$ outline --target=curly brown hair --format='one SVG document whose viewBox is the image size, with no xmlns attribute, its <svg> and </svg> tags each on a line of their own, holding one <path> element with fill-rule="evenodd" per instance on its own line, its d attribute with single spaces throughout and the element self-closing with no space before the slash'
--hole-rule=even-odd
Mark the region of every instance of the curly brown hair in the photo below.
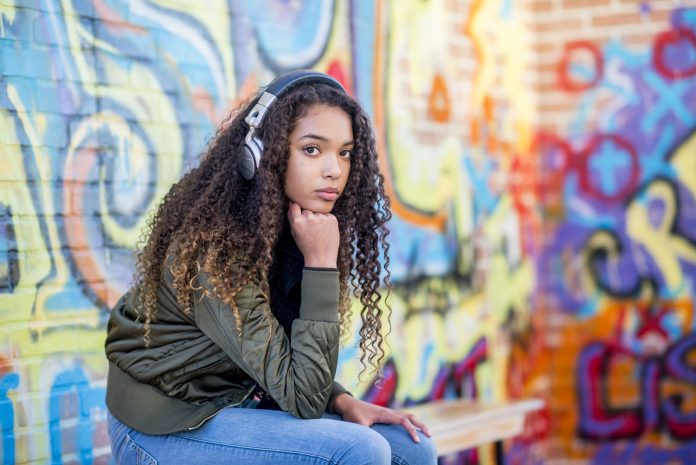
<svg viewBox="0 0 696 465">
<path fill-rule="evenodd" d="M 230 306 L 236 318 L 238 331 L 243 331 L 234 297 L 251 279 L 257 280 L 268 297 L 268 272 L 273 260 L 273 252 L 282 229 L 288 206 L 284 191 L 284 182 L 289 153 L 289 136 L 298 120 L 307 114 L 312 107 L 320 104 L 342 109 L 351 119 L 354 140 L 349 177 L 344 193 L 336 202 L 332 212 L 339 222 L 340 241 L 337 265 L 340 277 L 339 311 L 341 332 L 346 336 L 351 313 L 349 284 L 361 305 L 360 358 L 364 373 L 371 367 L 379 371 L 385 355 L 382 322 L 385 311 L 388 319 L 391 310 L 387 302 L 390 275 L 386 223 L 391 217 L 389 198 L 385 195 L 382 176 L 379 172 L 375 141 L 369 117 L 352 97 L 327 85 L 314 84 L 299 86 L 283 94 L 270 108 L 256 134 L 264 143 L 264 152 L 258 171 L 251 182 L 239 175 L 238 165 L 248 127 L 244 119 L 258 98 L 232 112 L 219 128 L 203 154 L 199 164 L 184 175 L 166 194 L 146 228 L 139 244 L 144 245 L 138 254 L 135 285 L 138 290 L 145 330 L 144 343 L 149 346 L 151 323 L 155 320 L 157 291 L 168 267 L 179 304 L 188 315 L 191 311 L 196 278 L 201 271 L 206 272 L 212 290 L 204 290 Z M 386 291 L 385 297 L 379 290 L 382 285 Z"/>
</svg>

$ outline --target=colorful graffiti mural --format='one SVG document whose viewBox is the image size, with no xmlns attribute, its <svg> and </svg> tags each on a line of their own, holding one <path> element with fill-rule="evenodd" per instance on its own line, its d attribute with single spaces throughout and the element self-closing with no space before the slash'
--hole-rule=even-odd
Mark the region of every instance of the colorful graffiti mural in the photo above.
<svg viewBox="0 0 696 465">
<path fill-rule="evenodd" d="M 659 23 L 662 29 L 636 47 L 620 35 L 595 40 L 581 30 L 555 50 L 551 69 L 535 69 L 535 57 L 545 33 L 528 28 L 530 15 L 543 14 L 511 0 L 301 1 L 212 0 L 198 10 L 178 0 L 5 0 L 0 2 L 0 352 L 0 417 L 3 463 L 107 463 L 109 454 L 103 401 L 106 365 L 102 352 L 108 308 L 129 285 L 141 229 L 169 186 L 193 163 L 208 137 L 229 110 L 277 73 L 296 68 L 316 68 L 336 76 L 362 103 L 375 122 L 382 166 L 396 214 L 391 227 L 393 294 L 389 358 L 382 383 L 360 382 L 352 337 L 341 351 L 339 378 L 359 396 L 396 407 L 437 399 L 463 397 L 494 401 L 534 395 L 547 399 L 550 408 L 529 418 L 525 434 L 508 444 L 508 463 L 537 464 L 555 456 L 597 463 L 684 461 L 694 457 L 696 394 L 693 303 L 696 289 L 696 65 L 696 8 L 670 7 L 667 21 L 651 17 L 658 2 L 629 5 L 643 24 Z M 542 97 L 526 81 L 552 72 L 554 91 L 563 94 L 567 123 L 555 131 L 542 126 Z M 488 449 L 441 459 L 446 464 L 488 463 Z M 547 439 L 561 446 L 548 452 Z"/>
<path fill-rule="evenodd" d="M 557 86 L 577 99 L 568 133 L 546 135 L 540 149 L 541 164 L 550 168 L 563 197 L 545 203 L 542 188 L 538 200 L 545 212 L 550 234 L 538 262 L 543 281 L 539 290 L 568 321 L 560 339 L 564 351 L 553 358 L 551 412 L 564 456 L 585 457 L 596 463 L 690 463 L 695 457 L 690 443 L 696 436 L 696 386 L 694 350 L 694 290 L 696 286 L 696 189 L 696 138 L 693 106 L 696 90 L 693 67 L 696 62 L 693 33 L 696 28 L 696 9 L 680 8 L 671 10 L 663 27 L 639 50 L 617 39 L 600 42 L 585 39 L 566 43 L 557 66 Z M 645 21 L 650 21 L 651 3 L 636 5 Z"/>
</svg>

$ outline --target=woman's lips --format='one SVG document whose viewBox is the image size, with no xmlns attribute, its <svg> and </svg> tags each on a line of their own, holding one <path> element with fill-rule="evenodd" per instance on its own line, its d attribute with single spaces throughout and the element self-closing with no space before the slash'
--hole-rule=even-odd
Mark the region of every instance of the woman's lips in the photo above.
<svg viewBox="0 0 696 465">
<path fill-rule="evenodd" d="M 335 201 L 338 197 L 338 193 L 333 191 L 329 191 L 320 190 L 316 191 L 318 196 L 322 199 L 328 201 Z"/>
</svg>

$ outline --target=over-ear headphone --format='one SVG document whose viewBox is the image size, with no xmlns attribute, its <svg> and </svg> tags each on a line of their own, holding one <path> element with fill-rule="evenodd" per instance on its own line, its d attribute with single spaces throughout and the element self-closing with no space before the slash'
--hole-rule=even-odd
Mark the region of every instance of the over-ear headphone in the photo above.
<svg viewBox="0 0 696 465">
<path fill-rule="evenodd" d="M 245 138 L 243 152 L 239 162 L 240 174 L 247 180 L 253 179 L 260 163 L 263 152 L 263 143 L 254 133 L 261 125 L 264 117 L 273 102 L 283 94 L 300 85 L 320 83 L 328 85 L 346 93 L 342 85 L 334 78 L 326 74 L 318 72 L 301 70 L 288 73 L 273 80 L 262 92 L 256 103 L 246 117 L 245 121 L 249 126 L 249 130 Z"/>
</svg>

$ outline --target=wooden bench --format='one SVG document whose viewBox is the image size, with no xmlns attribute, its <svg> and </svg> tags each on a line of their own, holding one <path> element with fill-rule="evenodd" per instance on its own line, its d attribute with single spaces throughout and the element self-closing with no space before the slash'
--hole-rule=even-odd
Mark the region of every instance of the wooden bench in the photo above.
<svg viewBox="0 0 696 465">
<path fill-rule="evenodd" d="M 496 460 L 498 465 L 504 465 L 503 440 L 521 434 L 527 413 L 542 409 L 545 403 L 539 399 L 533 399 L 486 405 L 475 401 L 459 399 L 453 400 L 436 401 L 404 409 L 403 410 L 414 414 L 430 428 L 439 455 L 441 456 L 483 445 L 494 443 Z"/>
</svg>

